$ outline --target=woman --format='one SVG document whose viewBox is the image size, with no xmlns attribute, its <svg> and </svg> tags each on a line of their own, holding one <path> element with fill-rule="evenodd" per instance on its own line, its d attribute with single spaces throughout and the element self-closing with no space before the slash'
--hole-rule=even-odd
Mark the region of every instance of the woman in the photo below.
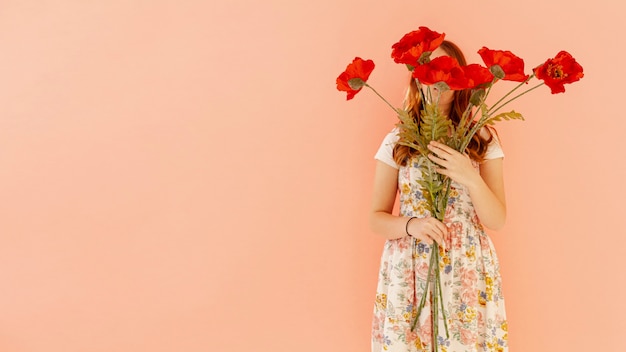
<svg viewBox="0 0 626 352">
<path fill-rule="evenodd" d="M 429 159 L 438 165 L 437 171 L 453 180 L 444 223 L 432 217 L 425 208 L 426 204 L 416 180 L 422 176 L 417 164 L 418 151 L 398 144 L 397 129 L 387 135 L 376 155 L 377 162 L 370 222 L 373 231 L 387 239 L 382 256 L 373 322 L 372 351 L 431 351 L 435 340 L 439 345 L 439 351 L 457 352 L 474 351 L 507 351 L 507 327 L 498 262 L 493 245 L 483 227 L 496 230 L 504 225 L 506 214 L 503 174 L 503 154 L 495 133 L 485 128 L 474 136 L 465 156 L 441 143 L 433 142 L 429 145 Z M 441 277 L 443 300 L 447 318 L 449 337 L 445 333 L 443 322 L 439 322 L 439 336 L 433 338 L 430 299 L 427 299 L 415 329 L 410 329 L 417 312 L 417 306 L 425 290 L 430 254 L 430 244 L 434 241 L 442 246 Z M 446 91 L 439 98 L 439 109 L 456 124 L 469 102 L 469 91 Z M 422 106 L 417 84 L 411 80 L 405 104 L 418 122 Z M 455 44 L 445 40 L 430 58 L 446 55 L 456 58 L 462 66 L 466 64 L 463 54 Z M 400 197 L 400 216 L 392 215 L 397 193 Z"/>
</svg>

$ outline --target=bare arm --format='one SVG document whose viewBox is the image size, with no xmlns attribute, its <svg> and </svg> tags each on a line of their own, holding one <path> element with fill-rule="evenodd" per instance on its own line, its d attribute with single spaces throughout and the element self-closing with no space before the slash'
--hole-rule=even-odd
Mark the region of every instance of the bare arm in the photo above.
<svg viewBox="0 0 626 352">
<path fill-rule="evenodd" d="M 483 162 L 480 166 L 480 174 L 481 178 L 476 180 L 474 184 L 467 185 L 476 212 L 482 223 L 488 228 L 494 230 L 498 230 L 504 226 L 506 219 L 506 206 L 503 175 L 503 158 L 498 158 Z"/>
<path fill-rule="evenodd" d="M 377 161 L 374 183 L 374 189 L 372 199 L 372 206 L 370 216 L 370 226 L 372 231 L 382 236 L 387 239 L 395 239 L 407 236 L 407 223 L 411 218 L 392 215 L 392 213 L 398 189 L 398 170 L 380 161 Z M 411 220 L 408 227 L 408 233 L 412 236 L 420 239 L 431 244 L 433 239 L 442 245 L 444 236 L 447 231 L 445 225 L 434 218 L 430 217 Z"/>
</svg>

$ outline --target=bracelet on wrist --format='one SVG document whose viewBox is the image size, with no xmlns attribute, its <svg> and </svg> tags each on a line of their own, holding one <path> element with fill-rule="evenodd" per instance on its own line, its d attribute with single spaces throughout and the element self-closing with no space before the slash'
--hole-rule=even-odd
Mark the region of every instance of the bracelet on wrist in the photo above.
<svg viewBox="0 0 626 352">
<path fill-rule="evenodd" d="M 417 217 L 411 217 L 411 219 L 410 217 L 406 223 L 405 230 L 405 231 L 407 235 L 407 236 L 411 236 L 411 235 L 408 230 L 408 227 L 410 223 L 413 219 L 417 219 Z"/>
</svg>

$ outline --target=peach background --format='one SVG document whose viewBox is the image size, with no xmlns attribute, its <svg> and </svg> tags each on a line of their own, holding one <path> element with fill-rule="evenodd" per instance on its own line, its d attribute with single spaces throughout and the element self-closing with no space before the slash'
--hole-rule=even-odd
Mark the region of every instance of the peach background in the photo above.
<svg viewBox="0 0 626 352">
<path fill-rule="evenodd" d="M 620 5 L 612 0 L 554 0 L 445 2 L 349 0 L 185 1 L 163 0 L 55 1 L 1 0 L 0 10 L 0 352 L 145 351 L 368 351 L 371 308 L 382 241 L 368 230 L 367 220 L 375 150 L 396 119 L 378 99 L 366 91 L 349 103 L 335 90 L 334 79 L 355 55 L 373 59 L 378 65 L 369 82 L 399 105 L 407 72 L 389 59 L 389 47 L 405 33 L 422 24 L 445 33 L 464 48 L 471 61 L 478 62 L 476 52 L 482 45 L 515 51 L 532 67 L 564 48 L 584 64 L 586 77 L 562 95 L 550 96 L 547 87 L 520 100 L 512 106 L 525 114 L 527 121 L 502 123 L 499 128 L 506 152 L 506 178 L 509 213 L 507 227 L 493 235 L 501 258 L 510 323 L 512 351 L 624 351 L 625 300 L 623 252 L 626 241 L 623 211 L 625 170 L 622 96 L 624 46 L 618 40 L 626 32 Z"/>
</svg>

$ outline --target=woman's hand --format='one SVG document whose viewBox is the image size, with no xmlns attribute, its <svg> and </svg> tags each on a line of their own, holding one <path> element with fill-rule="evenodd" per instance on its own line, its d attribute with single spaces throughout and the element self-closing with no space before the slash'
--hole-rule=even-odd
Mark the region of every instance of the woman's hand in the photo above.
<svg viewBox="0 0 626 352">
<path fill-rule="evenodd" d="M 409 235 L 417 239 L 419 239 L 429 244 L 432 244 L 433 240 L 438 243 L 441 247 L 445 248 L 445 236 L 449 229 L 440 221 L 433 217 L 426 217 L 424 218 L 412 218 L 408 220 L 409 222 L 406 227 Z"/>
<path fill-rule="evenodd" d="M 451 179 L 465 186 L 468 186 L 476 182 L 481 177 L 477 169 L 472 164 L 471 160 L 468 155 L 460 153 L 444 144 L 435 141 L 431 141 L 428 146 L 428 149 L 433 153 L 428 155 L 429 159 L 440 167 L 436 168 L 436 171 L 441 174 L 447 176 Z"/>
</svg>

